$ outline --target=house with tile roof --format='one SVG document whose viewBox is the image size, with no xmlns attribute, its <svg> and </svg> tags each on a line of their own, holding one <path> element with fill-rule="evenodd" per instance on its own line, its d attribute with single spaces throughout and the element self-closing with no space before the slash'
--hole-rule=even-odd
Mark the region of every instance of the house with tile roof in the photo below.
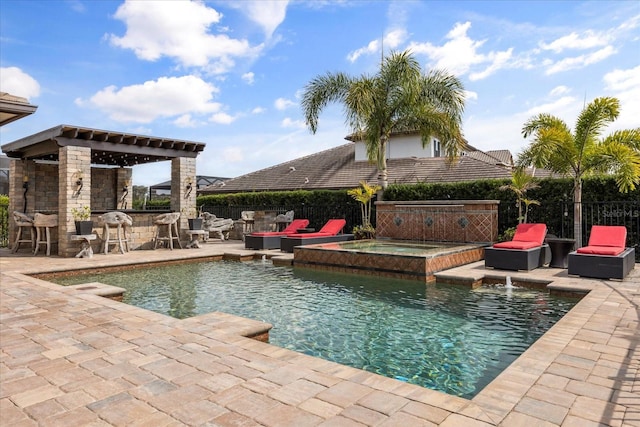
<svg viewBox="0 0 640 427">
<path fill-rule="evenodd" d="M 348 189 L 357 187 L 362 180 L 372 184 L 377 183 L 378 170 L 375 165 L 370 164 L 367 158 L 364 142 L 354 140 L 348 136 L 349 143 L 227 180 L 215 183 L 200 190 L 200 195 L 245 192 L 305 190 L 329 190 Z M 470 181 L 489 178 L 510 179 L 513 166 L 513 159 L 509 150 L 502 150 L 482 152 L 467 144 L 461 155 L 451 163 L 440 151 L 440 142 L 434 138 L 424 148 L 418 133 L 404 132 L 393 135 L 388 145 L 387 160 L 389 184 L 430 183 L 440 183 Z"/>
</svg>

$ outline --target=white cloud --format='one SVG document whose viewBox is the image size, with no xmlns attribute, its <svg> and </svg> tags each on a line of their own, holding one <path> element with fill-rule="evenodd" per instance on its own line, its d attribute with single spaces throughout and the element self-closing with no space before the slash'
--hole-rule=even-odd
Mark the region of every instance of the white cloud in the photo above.
<svg viewBox="0 0 640 427">
<path fill-rule="evenodd" d="M 265 108 L 261 107 L 256 107 L 250 112 L 253 114 L 261 114 L 266 112 L 267 110 Z"/>
<path fill-rule="evenodd" d="M 624 70 L 616 69 L 606 74 L 603 79 L 606 84 L 607 88 L 616 91 L 621 91 L 637 89 L 640 85 L 640 66 L 636 66 L 635 68 Z"/>
<path fill-rule="evenodd" d="M 566 94 L 571 92 L 571 89 L 566 86 L 562 85 L 554 88 L 550 91 L 549 95 L 552 96 L 558 96 Z"/>
<path fill-rule="evenodd" d="M 524 113 L 528 118 L 542 113 L 546 113 L 554 115 L 562 118 L 568 123 L 572 123 L 568 119 L 564 119 L 565 114 L 564 113 L 567 109 L 567 107 L 572 105 L 576 100 L 574 97 L 568 96 L 564 96 L 552 102 L 536 106 L 531 108 Z"/>
<path fill-rule="evenodd" d="M 546 75 L 549 75 L 574 69 L 582 68 L 584 67 L 604 60 L 617 52 L 612 46 L 607 46 L 602 49 L 591 53 L 574 57 L 565 58 L 556 62 L 548 61 L 544 64 L 549 66 L 548 67 L 545 72 Z"/>
<path fill-rule="evenodd" d="M 565 50 L 570 49 L 585 50 L 608 45 L 611 41 L 611 37 L 605 34 L 597 33 L 590 31 L 586 31 L 582 36 L 574 32 L 568 35 L 559 38 L 550 43 L 540 43 L 539 46 L 544 50 L 550 50 L 556 53 L 560 53 Z"/>
<path fill-rule="evenodd" d="M 244 74 L 243 74 L 241 78 L 248 84 L 251 85 L 253 85 L 255 77 L 254 73 L 252 72 L 248 72 Z"/>
<path fill-rule="evenodd" d="M 162 77 L 155 81 L 148 81 L 142 84 L 129 86 L 118 89 L 114 86 L 104 88 L 91 97 L 89 101 L 95 106 L 108 114 L 111 119 L 122 122 L 129 122 L 148 123 L 160 117 L 170 117 L 198 113 L 211 113 L 218 112 L 221 108 L 221 104 L 211 102 L 214 93 L 218 91 L 216 87 L 194 76 L 184 76 L 182 77 Z M 85 102 L 79 98 L 75 104 L 82 106 Z"/>
<path fill-rule="evenodd" d="M 472 100 L 478 100 L 478 96 L 477 92 L 465 90 L 465 92 L 464 90 L 465 98 L 467 101 Z"/>
<path fill-rule="evenodd" d="M 40 85 L 34 78 L 17 67 L 0 67 L 0 91 L 9 93 L 9 94 L 29 99 L 38 97 L 40 94 Z"/>
<path fill-rule="evenodd" d="M 281 123 L 281 127 L 285 128 L 289 128 L 302 129 L 306 128 L 304 121 L 298 120 L 294 120 L 290 118 L 286 117 L 288 118 L 283 119 Z"/>
<path fill-rule="evenodd" d="M 184 114 L 172 122 L 178 127 L 183 128 L 185 128 L 196 127 L 197 123 L 193 120 L 191 115 L 189 114 Z"/>
<path fill-rule="evenodd" d="M 504 51 L 492 52 L 484 54 L 479 52 L 486 40 L 475 41 L 466 34 L 472 25 L 469 21 L 464 23 L 456 23 L 446 36 L 448 40 L 444 45 L 440 46 L 429 43 L 411 43 L 408 48 L 413 52 L 419 54 L 426 54 L 434 63 L 434 68 L 443 69 L 455 75 L 462 75 L 468 73 L 474 66 L 485 65 L 484 71 L 475 72 L 470 75 L 470 80 L 479 80 L 487 77 L 500 69 L 508 67 L 523 67 L 524 65 L 512 60 L 512 47 Z"/>
<path fill-rule="evenodd" d="M 347 55 L 347 59 L 351 62 L 355 62 L 361 55 L 380 54 L 382 47 L 389 50 L 395 49 L 402 44 L 406 40 L 407 36 L 406 30 L 402 29 L 396 29 L 388 32 L 383 39 L 383 46 L 380 45 L 380 40 L 374 40 L 368 43 L 368 45 L 351 52 Z"/>
<path fill-rule="evenodd" d="M 267 38 L 270 38 L 279 25 L 284 21 L 288 4 L 288 0 L 245 0 L 237 2 L 230 2 L 229 6 L 235 7 L 239 9 L 250 19 L 262 27 Z"/>
<path fill-rule="evenodd" d="M 621 104 L 621 109 L 619 117 L 611 126 L 611 130 L 624 129 L 640 128 L 640 121 L 638 113 L 640 110 L 640 65 L 634 68 L 624 70 L 616 69 L 606 74 L 603 78 L 607 90 L 611 91 L 613 96 L 619 99 Z"/>
<path fill-rule="evenodd" d="M 243 150 L 239 147 L 228 147 L 223 150 L 223 155 L 222 157 L 225 162 L 229 162 L 234 163 L 243 162 L 244 158 Z"/>
<path fill-rule="evenodd" d="M 233 122 L 236 118 L 226 113 L 222 112 L 218 112 L 211 116 L 210 121 L 215 123 L 222 124 L 229 124 Z"/>
<path fill-rule="evenodd" d="M 250 57 L 256 55 L 260 47 L 252 48 L 246 40 L 233 39 L 225 34 L 209 34 L 209 27 L 221 20 L 222 15 L 215 10 L 206 6 L 204 2 L 196 1 L 138 1 L 128 0 L 116 10 L 115 17 L 125 23 L 127 27 L 126 34 L 122 37 L 111 34 L 108 39 L 116 46 L 134 51 L 139 59 L 154 61 L 164 56 L 171 57 L 184 66 L 206 67 L 211 72 L 220 73 L 228 71 L 234 64 L 233 57 Z"/>
<path fill-rule="evenodd" d="M 286 109 L 297 105 L 295 102 L 284 98 L 278 98 L 274 103 L 274 105 L 276 109 L 281 111 Z"/>
</svg>

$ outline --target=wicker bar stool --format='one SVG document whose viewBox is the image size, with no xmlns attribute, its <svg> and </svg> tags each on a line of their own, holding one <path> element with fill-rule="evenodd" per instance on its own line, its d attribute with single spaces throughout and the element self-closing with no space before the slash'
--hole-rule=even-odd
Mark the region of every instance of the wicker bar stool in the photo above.
<svg viewBox="0 0 640 427">
<path fill-rule="evenodd" d="M 17 252 L 21 243 L 30 243 L 30 250 L 34 251 L 35 247 L 36 237 L 36 231 L 33 224 L 33 219 L 27 215 L 14 210 L 13 215 L 13 219 L 17 227 L 18 227 L 15 241 L 11 251 L 13 253 Z M 23 235 L 24 232 L 28 233 L 28 239 Z"/>
<path fill-rule="evenodd" d="M 154 240 L 154 249 L 157 249 L 159 241 L 167 241 L 170 249 L 173 250 L 173 240 L 177 240 L 178 245 L 182 250 L 178 225 L 178 221 L 180 217 L 180 212 L 173 212 L 159 215 L 154 218 L 154 222 L 156 229 Z M 161 228 L 167 226 L 167 232 L 166 236 L 160 236 L 161 232 Z"/>
<path fill-rule="evenodd" d="M 47 215 L 39 213 L 34 214 L 34 220 L 33 225 L 36 229 L 36 239 L 35 243 L 34 256 L 38 253 L 40 244 L 46 244 L 46 255 L 50 257 L 51 241 L 51 234 L 50 229 L 58 226 L 58 214 Z"/>
</svg>

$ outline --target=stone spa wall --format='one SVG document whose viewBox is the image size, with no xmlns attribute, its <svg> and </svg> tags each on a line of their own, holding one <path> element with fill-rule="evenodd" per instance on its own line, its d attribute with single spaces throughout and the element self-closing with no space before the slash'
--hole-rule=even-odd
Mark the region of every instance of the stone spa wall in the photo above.
<svg viewBox="0 0 640 427">
<path fill-rule="evenodd" d="M 498 200 L 428 200 L 423 201 L 388 201 L 376 202 L 376 237 L 380 239 L 389 239 L 415 241 L 474 243 L 491 243 L 497 239 L 498 231 Z"/>
</svg>

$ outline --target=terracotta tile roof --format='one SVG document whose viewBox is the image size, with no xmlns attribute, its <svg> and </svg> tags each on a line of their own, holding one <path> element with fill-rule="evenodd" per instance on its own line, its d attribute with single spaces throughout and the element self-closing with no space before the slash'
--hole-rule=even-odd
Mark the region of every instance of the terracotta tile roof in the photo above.
<svg viewBox="0 0 640 427">
<path fill-rule="evenodd" d="M 224 184 L 215 184 L 200 190 L 201 194 L 229 193 L 253 191 L 282 191 L 304 189 L 314 190 L 321 189 L 341 189 L 358 187 L 360 181 L 364 180 L 371 184 L 377 183 L 377 168 L 366 161 L 355 161 L 355 144 L 349 143 L 334 148 L 283 163 L 225 181 Z M 445 158 L 409 158 L 388 160 L 388 183 L 414 183 L 421 182 L 434 183 L 468 181 L 479 179 L 496 178 L 511 178 L 510 170 L 496 158 L 485 154 L 463 155 L 450 166 Z"/>
</svg>

